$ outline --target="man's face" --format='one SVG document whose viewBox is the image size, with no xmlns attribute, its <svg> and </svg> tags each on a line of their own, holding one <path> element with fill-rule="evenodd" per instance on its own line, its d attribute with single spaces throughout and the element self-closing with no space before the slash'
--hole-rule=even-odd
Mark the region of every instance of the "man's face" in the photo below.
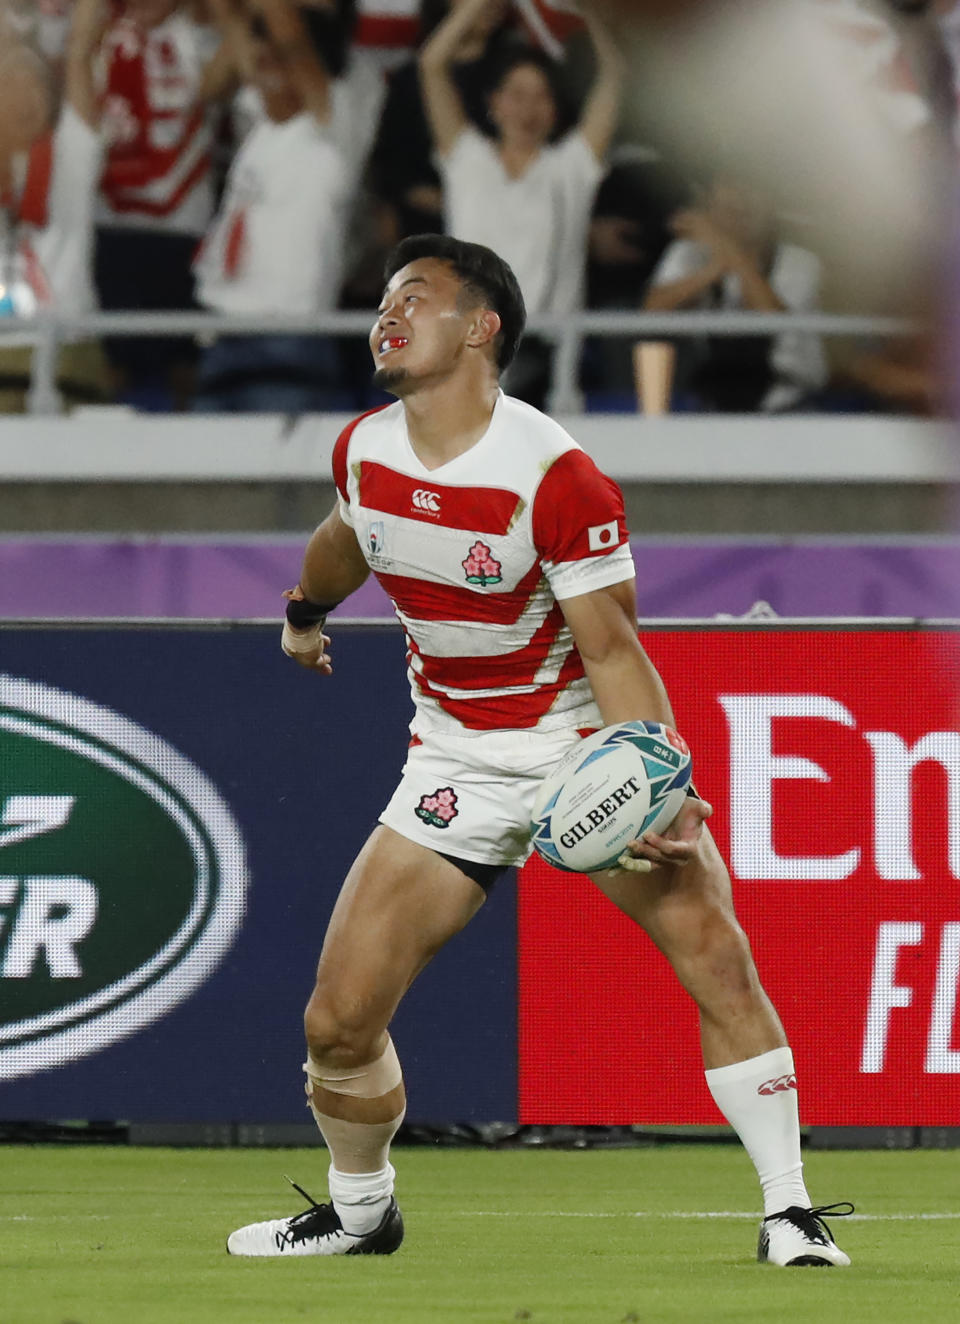
<svg viewBox="0 0 960 1324">
<path fill-rule="evenodd" d="M 426 380 L 439 378 L 454 368 L 464 353 L 469 331 L 475 320 L 477 309 L 464 300 L 461 282 L 447 262 L 432 257 L 410 262 L 395 274 L 386 288 L 369 341 L 375 366 L 374 384 L 401 397 Z"/>
</svg>

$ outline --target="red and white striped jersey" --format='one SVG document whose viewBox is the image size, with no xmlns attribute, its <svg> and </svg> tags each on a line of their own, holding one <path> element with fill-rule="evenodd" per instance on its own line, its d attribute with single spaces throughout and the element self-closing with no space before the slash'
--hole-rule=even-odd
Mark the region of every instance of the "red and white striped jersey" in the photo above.
<svg viewBox="0 0 960 1324">
<path fill-rule="evenodd" d="M 563 600 L 634 577 L 621 492 L 559 425 L 532 407 L 500 393 L 488 431 L 471 449 L 431 471 L 420 463 L 410 443 L 401 402 L 363 416 L 344 429 L 335 446 L 333 464 L 342 518 L 353 528 L 368 564 L 393 602 L 407 638 L 408 673 L 416 709 L 415 732 L 447 728 L 456 732 L 532 728 L 546 731 L 603 725 L 580 657 L 559 605 Z"/>
<path fill-rule="evenodd" d="M 213 188 L 211 176 L 212 123 L 209 109 L 200 99 L 203 72 L 215 48 L 212 34 L 179 11 L 147 31 L 122 15 L 110 25 L 103 41 L 106 61 L 103 118 L 110 146 L 101 183 L 100 224 L 116 226 L 161 229 L 200 235 L 206 229 L 213 211 Z"/>
</svg>

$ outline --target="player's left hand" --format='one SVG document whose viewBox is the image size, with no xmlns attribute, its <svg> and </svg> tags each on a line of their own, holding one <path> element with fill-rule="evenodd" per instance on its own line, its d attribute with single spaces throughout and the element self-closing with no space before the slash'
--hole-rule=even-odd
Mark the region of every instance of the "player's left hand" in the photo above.
<svg viewBox="0 0 960 1324">
<path fill-rule="evenodd" d="M 683 868 L 696 856 L 705 821 L 713 814 L 713 807 L 707 802 L 698 798 L 687 797 L 678 815 L 663 835 L 647 831 L 641 838 L 628 843 L 625 853 L 637 861 L 633 868 L 637 871 L 644 871 L 643 862 L 651 869 L 654 865 L 670 865 Z M 630 870 L 632 862 L 628 859 L 622 866 Z"/>
</svg>

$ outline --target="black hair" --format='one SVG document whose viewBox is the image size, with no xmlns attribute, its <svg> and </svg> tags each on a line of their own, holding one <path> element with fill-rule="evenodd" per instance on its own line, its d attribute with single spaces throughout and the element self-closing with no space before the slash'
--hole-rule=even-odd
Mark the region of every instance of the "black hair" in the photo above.
<svg viewBox="0 0 960 1324">
<path fill-rule="evenodd" d="M 419 44 L 424 43 L 449 14 L 450 10 L 449 0 L 421 0 L 419 11 Z"/>
<path fill-rule="evenodd" d="M 336 0 L 332 11 L 304 5 L 298 7 L 298 12 L 305 25 L 310 43 L 315 53 L 324 64 L 330 77 L 337 78 L 344 74 L 349 64 L 351 39 L 357 20 L 357 0 Z"/>
<path fill-rule="evenodd" d="M 414 261 L 431 258 L 449 263 L 467 291 L 500 316 L 501 328 L 496 339 L 496 361 L 499 372 L 505 371 L 515 356 L 526 321 L 526 311 L 523 296 L 515 275 L 509 265 L 490 248 L 444 235 L 425 234 L 407 237 L 388 256 L 384 271 L 384 284 L 388 283 L 401 268 Z"/>
<path fill-rule="evenodd" d="M 333 12 L 304 4 L 298 7 L 298 13 L 303 23 L 309 44 L 331 78 L 341 77 L 348 67 L 350 43 L 357 19 L 356 0 L 337 0 Z M 262 12 L 256 11 L 249 16 L 249 30 L 254 39 L 270 44 L 273 40 L 270 28 Z"/>
</svg>

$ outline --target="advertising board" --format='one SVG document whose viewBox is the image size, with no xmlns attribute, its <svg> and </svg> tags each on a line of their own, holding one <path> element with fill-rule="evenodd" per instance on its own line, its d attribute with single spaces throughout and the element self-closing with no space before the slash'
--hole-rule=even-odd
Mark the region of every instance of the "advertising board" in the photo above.
<svg viewBox="0 0 960 1324">
<path fill-rule="evenodd" d="M 279 1123 L 309 1121 L 303 1104 L 301 1017 L 323 931 L 341 879 L 395 785 L 407 741 L 410 710 L 399 631 L 385 626 L 339 627 L 331 681 L 296 670 L 278 651 L 274 626 L 118 625 L 0 628 L 0 1116 L 9 1119 L 80 1117 L 137 1121 Z M 945 629 L 702 626 L 648 629 L 642 637 L 669 685 L 680 729 L 693 749 L 696 785 L 716 808 L 710 826 L 731 866 L 737 910 L 795 1050 L 806 1125 L 955 1125 L 960 1109 L 960 895 L 960 736 L 956 712 L 957 634 Z M 516 1121 L 545 1124 L 677 1124 L 719 1122 L 700 1070 L 696 1009 L 650 942 L 584 880 L 530 861 L 516 888 L 505 878 L 473 922 L 426 970 L 403 1003 L 393 1028 L 409 1087 L 413 1122 Z"/>
<path fill-rule="evenodd" d="M 960 970 L 960 734 L 957 721 L 957 636 L 943 632 L 879 629 L 662 630 L 645 639 L 671 693 L 679 729 L 692 747 L 697 789 L 716 806 L 711 828 L 731 868 L 737 913 L 750 938 L 762 979 L 780 1013 L 796 1056 L 803 1121 L 811 1125 L 955 1125 L 960 1111 L 960 1034 L 956 995 Z M 538 861 L 524 867 L 519 893 L 520 1039 L 520 1117 L 524 1122 L 598 1124 L 715 1123 L 721 1120 L 705 1086 L 699 1057 L 697 1012 L 657 950 L 585 880 L 555 873 Z"/>
<path fill-rule="evenodd" d="M 275 626 L 88 626 L 0 628 L 0 1117 L 8 1120 L 74 1118 L 160 1122 L 310 1123 L 303 1091 L 302 1014 L 330 910 L 347 869 L 394 787 L 406 752 L 410 704 L 399 631 L 379 626 L 337 631 L 334 676 L 329 682 L 297 669 L 281 654 Z M 409 1087 L 411 1120 L 512 1118 L 516 1110 L 516 948 L 513 891 L 511 884 L 429 968 L 404 1004 L 394 1027 Z"/>
</svg>

